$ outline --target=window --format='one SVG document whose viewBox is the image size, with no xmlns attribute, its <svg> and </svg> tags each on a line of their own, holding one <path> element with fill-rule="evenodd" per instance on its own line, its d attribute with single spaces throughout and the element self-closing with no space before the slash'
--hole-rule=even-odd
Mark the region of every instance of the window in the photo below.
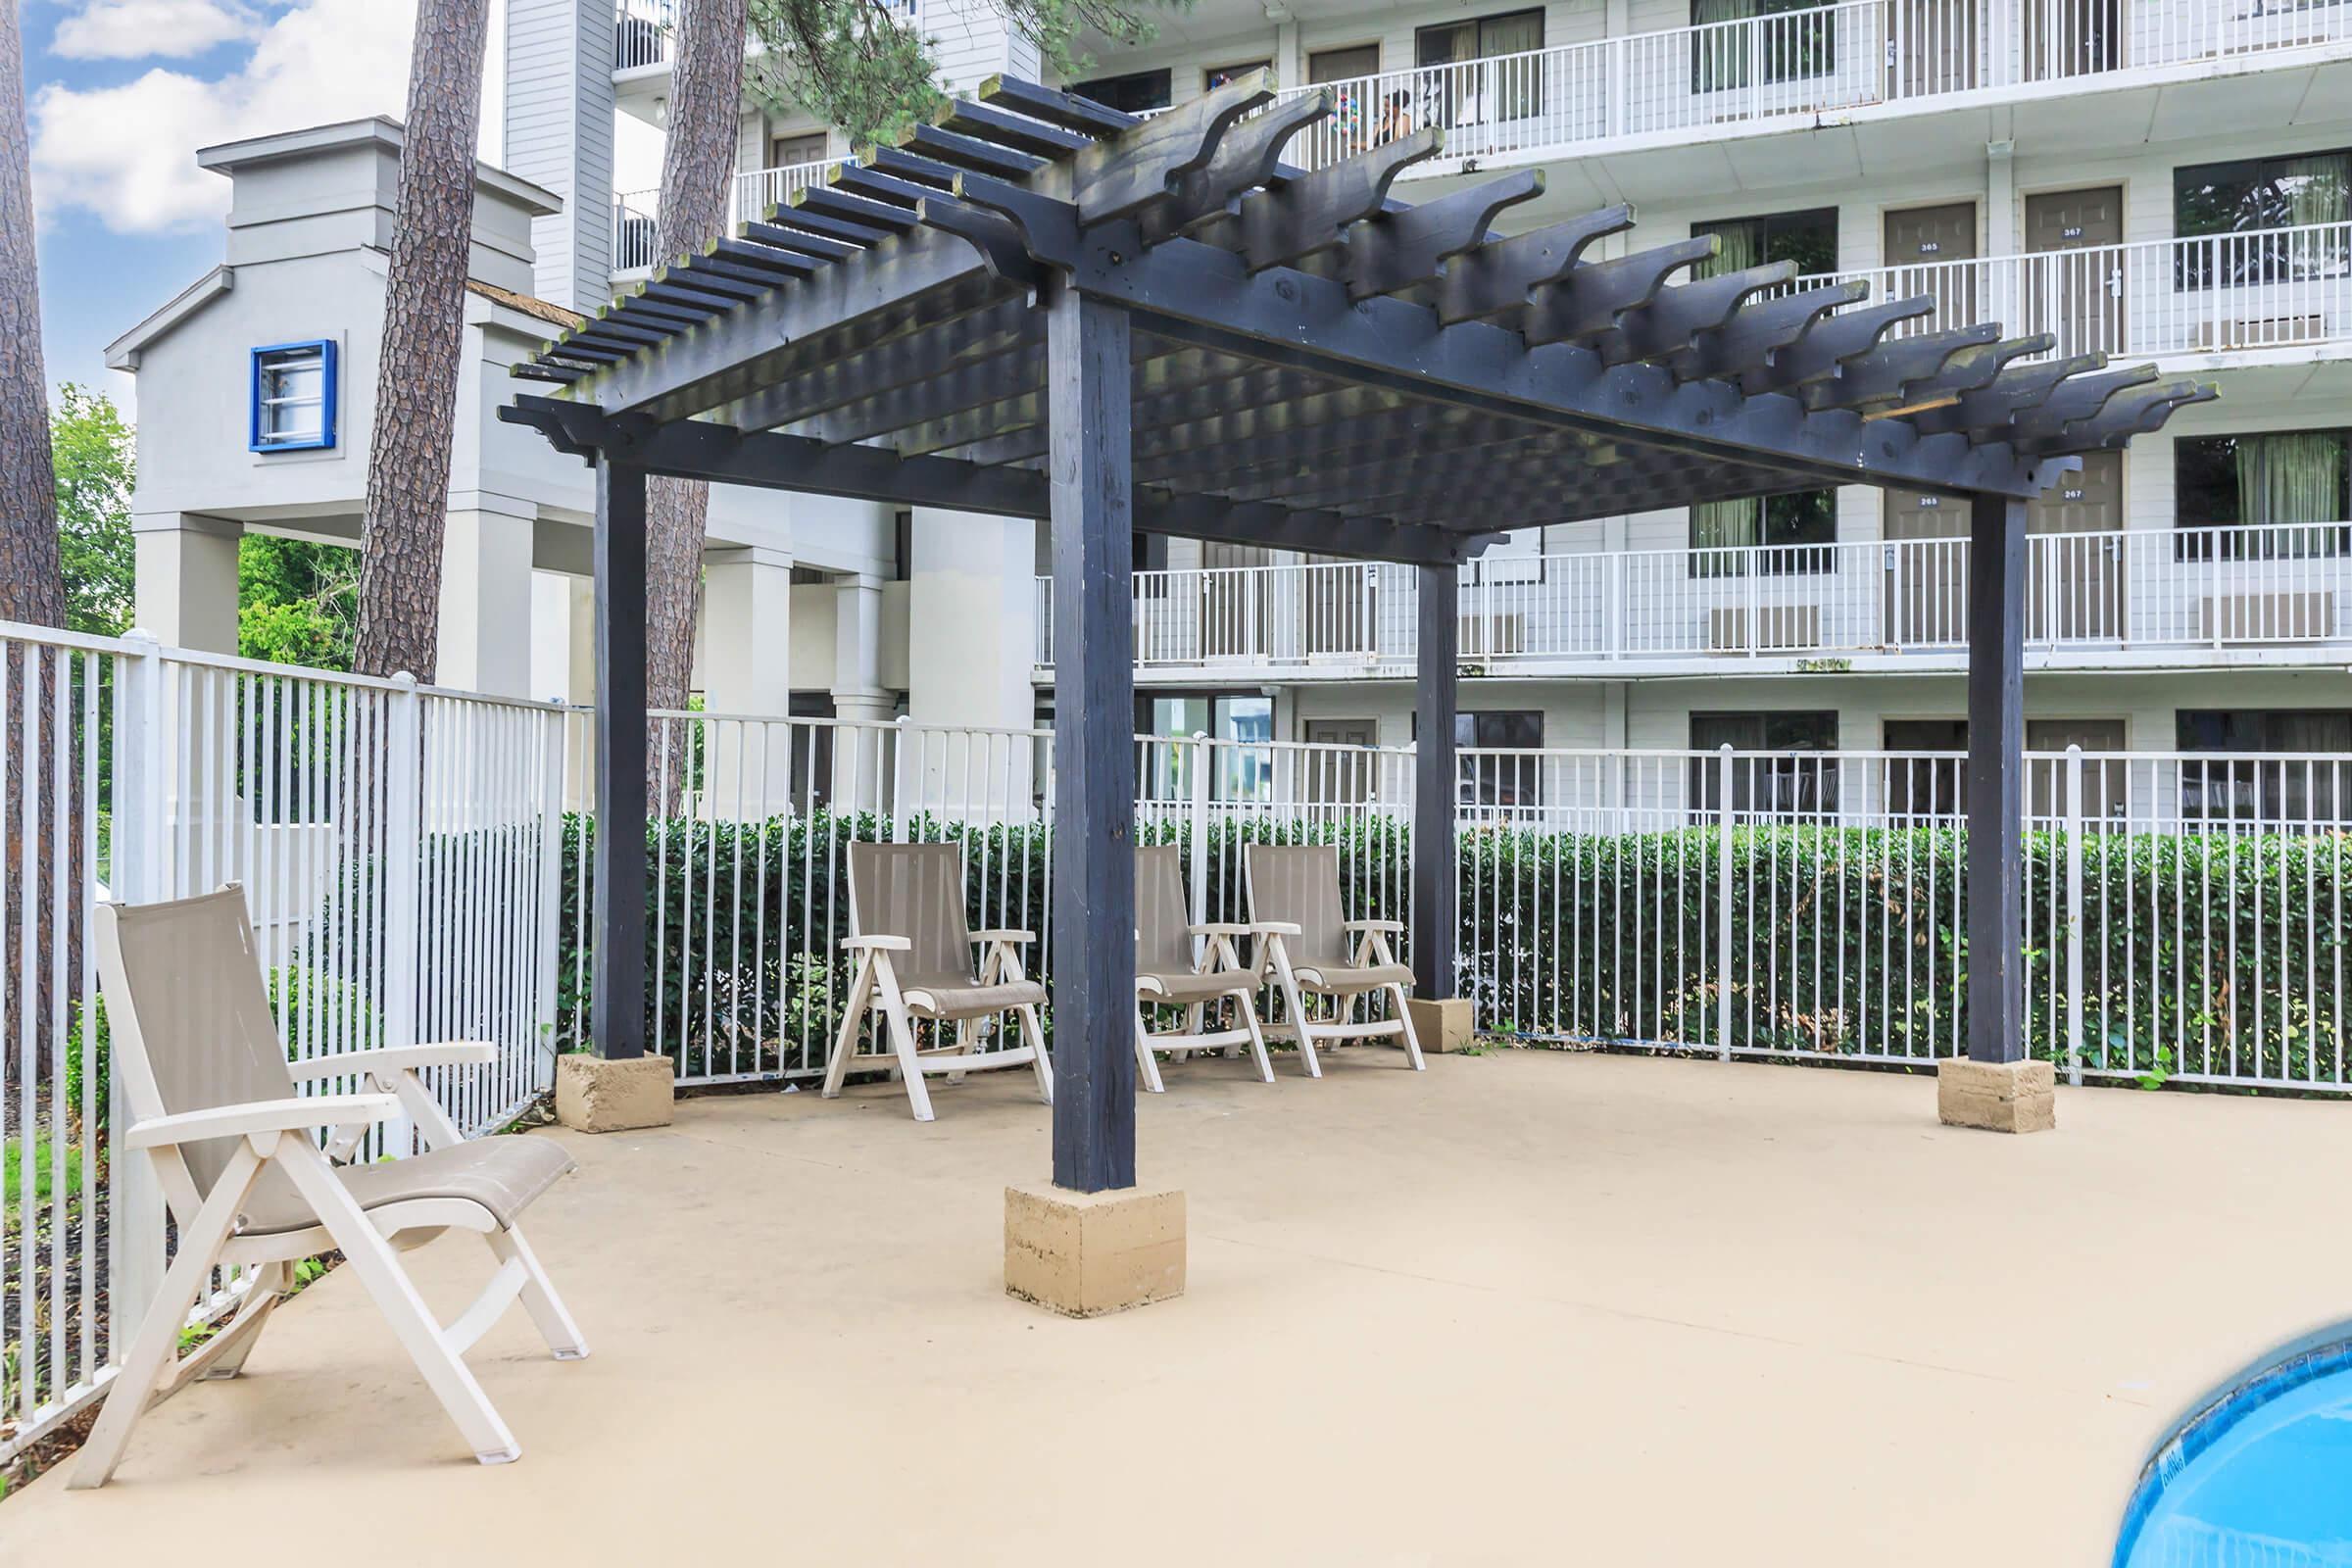
<svg viewBox="0 0 2352 1568">
<path fill-rule="evenodd" d="M 1838 270 L 1838 212 L 1835 206 L 1740 218 L 1706 220 L 1691 224 L 1692 236 L 1714 235 L 1721 241 L 1718 255 L 1694 266 L 1693 276 L 1707 277 L 1782 261 L 1793 262 L 1799 274 L 1832 273 Z"/>
<path fill-rule="evenodd" d="M 911 567 L 913 529 L 911 510 L 902 509 L 893 513 L 894 581 L 906 582 L 911 581 Z"/>
<path fill-rule="evenodd" d="M 1164 599 L 1169 590 L 1168 539 L 1167 535 L 1137 531 L 1132 536 L 1132 568 L 1138 598 Z"/>
<path fill-rule="evenodd" d="M 2224 820 L 2247 825 L 2344 820 L 2352 803 L 2352 710 L 2197 710 L 2177 711 L 2177 749 L 2183 753 L 2288 754 L 2264 760 L 2184 760 L 2180 763 L 2180 804 L 2182 816 Z M 2318 760 L 2335 755 L 2348 758 L 2342 763 Z"/>
<path fill-rule="evenodd" d="M 1825 76 L 1834 70 L 1837 52 L 1837 10 L 1819 6 L 1817 0 L 1692 0 L 1690 15 L 1695 31 L 1691 40 L 1691 91 L 1702 93 L 1748 87 L 1752 70 L 1759 67 L 1764 84 Z M 1782 17 L 1804 12 L 1786 21 L 1750 23 L 1750 19 Z"/>
<path fill-rule="evenodd" d="M 2352 554 L 2352 428 L 2179 438 L 2176 442 L 2176 560 L 2212 560 L 2218 547 L 2224 560 L 2308 559 Z M 2215 530 L 2267 524 L 2326 524 L 2312 527 L 2265 527 L 2235 535 Z"/>
<path fill-rule="evenodd" d="M 1068 90 L 1109 108 L 1132 114 L 1167 109 L 1172 101 L 1172 78 L 1170 70 L 1163 69 L 1121 75 L 1102 77 L 1076 83 Z"/>
<path fill-rule="evenodd" d="M 1782 818 L 1834 813 L 1838 808 L 1839 779 L 1836 760 L 1800 755 L 1837 750 L 1839 723 L 1835 711 L 1693 712 L 1690 716 L 1690 749 L 1711 754 L 1728 743 L 1736 752 L 1773 754 L 1732 760 L 1732 810 L 1740 815 Z M 1697 809 L 1710 813 L 1721 809 L 1722 762 L 1710 756 L 1692 759 L 1690 798 Z"/>
<path fill-rule="evenodd" d="M 253 350 L 249 448 L 257 453 L 330 448 L 336 444 L 336 405 L 335 344 L 327 339 L 259 348 Z"/>
<path fill-rule="evenodd" d="M 1542 760 L 1536 756 L 1467 756 L 1457 759 L 1457 804 L 1463 807 L 1509 808 L 1542 805 Z M 1456 713 L 1455 740 L 1456 748 L 1524 753 L 1538 752 L 1543 744 L 1543 713 L 1539 710 L 1493 710 Z"/>
<path fill-rule="evenodd" d="M 1693 505 L 1690 510 L 1690 554 L 1689 572 L 1693 577 L 1740 576 L 1754 570 L 1759 576 L 1834 572 L 1836 568 L 1837 507 L 1834 488 Z M 1755 547 L 1787 547 L 1756 551 Z"/>
<path fill-rule="evenodd" d="M 1216 800 L 1258 800 L 1269 794 L 1272 777 L 1273 699 L 1260 693 L 1190 691 L 1139 694 L 1137 701 L 1137 732 L 1148 737 L 1175 739 L 1200 734 L 1241 744 L 1213 749 L 1210 794 Z M 1143 787 L 1148 800 L 1181 799 L 1184 786 L 1177 748 L 1152 747 Z"/>
<path fill-rule="evenodd" d="M 2177 286 L 2193 289 L 2352 274 L 2352 249 L 2341 226 L 2352 217 L 2352 151 L 2332 151 L 2183 167 L 2175 171 L 2176 233 L 2181 236 L 2249 235 L 2254 237 L 2177 248 Z M 2297 233 L 2256 232 L 2288 229 L 2310 230 L 2319 225 L 2338 226 Z"/>
<path fill-rule="evenodd" d="M 1410 106 L 1417 125 L 1451 126 L 1530 118 L 1542 111 L 1543 61 L 1520 59 L 1481 72 L 1437 72 L 1422 78 L 1418 102 Z M 1430 68 L 1533 54 L 1544 47 L 1544 13 L 1540 8 L 1420 27 L 1415 32 L 1416 66 Z"/>
<path fill-rule="evenodd" d="M 1308 57 L 1308 84 L 1335 83 L 1377 74 L 1380 69 L 1380 51 L 1377 43 L 1311 52 Z"/>
<path fill-rule="evenodd" d="M 1960 757 L 1896 758 L 1886 763 L 1887 809 L 1893 815 L 1959 816 L 1967 811 L 1966 762 Z M 2078 745 L 2089 754 L 2123 753 L 2126 749 L 2126 725 L 2122 719 L 2028 719 L 2024 744 L 2028 753 L 2058 754 Z M 1886 720 L 1885 744 L 1888 753 L 1966 753 L 1970 726 L 1965 718 Z M 2082 808 L 2086 815 L 2122 819 L 2127 812 L 2129 762 L 2095 755 L 2084 763 Z M 2029 813 L 2037 820 L 2062 816 L 2066 809 L 2066 777 L 2064 769 L 2044 762 L 2029 762 Z"/>
<path fill-rule="evenodd" d="M 1272 61 L 1261 59 L 1206 70 L 1203 74 L 1203 91 L 1214 91 L 1258 72 L 1271 69 Z"/>
<path fill-rule="evenodd" d="M 1960 757 L 1892 757 L 1886 763 L 1886 808 L 1890 816 L 1955 816 L 1966 812 L 1965 762 Z M 1966 753 L 1968 726 L 1966 719 L 1888 720 L 1884 725 L 1885 748 L 1891 753 Z"/>
</svg>

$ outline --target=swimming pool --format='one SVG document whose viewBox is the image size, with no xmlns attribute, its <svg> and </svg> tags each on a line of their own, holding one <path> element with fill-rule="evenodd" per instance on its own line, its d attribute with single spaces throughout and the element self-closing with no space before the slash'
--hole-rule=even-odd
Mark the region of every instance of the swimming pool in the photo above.
<svg viewBox="0 0 2352 1568">
<path fill-rule="evenodd" d="M 2149 1457 L 2132 1500 L 2113 1559 L 2115 1568 L 2352 1568 L 2352 1323 L 2288 1345 L 2204 1400 Z"/>
</svg>

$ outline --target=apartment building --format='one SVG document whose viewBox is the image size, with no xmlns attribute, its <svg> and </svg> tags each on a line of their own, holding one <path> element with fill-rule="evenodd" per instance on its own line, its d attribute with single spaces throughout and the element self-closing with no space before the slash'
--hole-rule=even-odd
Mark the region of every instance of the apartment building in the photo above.
<svg viewBox="0 0 2352 1568">
<path fill-rule="evenodd" d="M 1443 149 L 1403 172 L 1399 192 L 1421 199 L 1508 168 L 1540 170 L 1542 191 L 1497 218 L 1511 231 L 1623 202 L 1638 221 L 1593 256 L 1693 235 L 1715 241 L 1697 275 L 1786 262 L 1802 280 L 1863 279 L 1874 297 L 1934 296 L 1937 308 L 1905 331 L 1995 318 L 2061 355 L 2095 354 L 2218 382 L 2223 397 L 2075 475 L 2033 508 L 2030 748 L 2352 753 L 2352 6 L 2259 0 L 1565 0 L 1533 8 L 1200 0 L 1141 48 L 1097 41 L 1082 92 L 1138 114 L 1170 107 L 1259 68 L 1287 94 L 1329 91 L 1335 112 L 1291 144 L 1291 161 L 1309 168 L 1437 126 Z M 1513 532 L 1463 575 L 1464 743 L 1484 746 L 1946 750 L 1964 744 L 1962 514 L 1936 497 L 1849 488 Z M 1139 726 L 1156 733 L 1388 744 L 1411 739 L 1412 574 L 1243 547 L 1145 539 L 1136 593 Z M 614 115 L 659 123 L 667 101 L 668 18 L 656 0 L 514 0 L 508 49 L 510 168 L 566 197 L 565 213 L 537 220 L 541 295 L 589 304 L 652 263 L 652 194 L 606 191 Z M 916 577 L 906 665 L 922 670 L 927 574 L 960 627 L 938 717 L 1019 724 L 1053 700 L 1043 549 L 1030 530 L 982 518 L 898 516 L 896 572 Z M 739 145 L 738 210 L 786 199 L 851 151 L 835 129 L 747 103 Z M 977 0 L 921 0 L 907 20 L 934 39 L 951 89 L 997 71 L 1035 73 L 1034 52 Z M 1022 557 L 1036 576 L 1011 597 L 988 578 Z M 1502 806 L 1543 786 L 1496 778 L 1476 787 Z M 1001 629 L 977 648 L 959 639 L 978 613 Z"/>
</svg>

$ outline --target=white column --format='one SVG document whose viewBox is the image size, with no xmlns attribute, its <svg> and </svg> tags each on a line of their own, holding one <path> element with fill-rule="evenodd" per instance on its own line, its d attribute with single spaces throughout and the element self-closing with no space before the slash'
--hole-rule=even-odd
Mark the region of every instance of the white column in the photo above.
<svg viewBox="0 0 2352 1568">
<path fill-rule="evenodd" d="M 782 552 L 756 546 L 707 551 L 699 681 L 709 711 L 778 720 L 771 724 L 720 723 L 714 737 L 710 791 L 723 811 L 737 808 L 747 820 L 783 808 L 791 790 L 790 705 L 791 557 Z"/>
<path fill-rule="evenodd" d="M 908 626 L 908 711 L 915 722 L 961 727 L 1028 729 L 1035 723 L 1035 687 L 1037 526 L 1031 521 L 917 508 L 913 514 Z M 1022 803 L 1031 797 L 1033 760 L 1027 749 L 1018 747 L 1003 777 L 992 777 L 991 788 L 1005 800 Z M 961 752 L 936 747 L 919 781 L 925 799 L 961 777 L 967 761 Z"/>
<path fill-rule="evenodd" d="M 853 723 L 887 724 L 896 713 L 897 697 L 881 683 L 881 660 L 883 590 L 878 574 L 851 572 L 835 582 L 835 663 L 831 695 L 836 718 Z M 885 768 L 892 766 L 892 738 L 864 728 L 837 731 L 834 753 L 834 799 L 837 809 L 888 809 L 890 804 L 879 796 Z"/>
<path fill-rule="evenodd" d="M 134 516 L 135 562 L 135 624 L 151 633 L 162 645 L 234 655 L 238 646 L 238 546 L 244 529 L 236 521 L 189 514 L 171 513 Z"/>
<path fill-rule="evenodd" d="M 445 526 L 434 684 L 497 696 L 528 697 L 532 695 L 532 569 L 534 526 L 531 518 L 479 510 L 453 510 Z"/>
</svg>

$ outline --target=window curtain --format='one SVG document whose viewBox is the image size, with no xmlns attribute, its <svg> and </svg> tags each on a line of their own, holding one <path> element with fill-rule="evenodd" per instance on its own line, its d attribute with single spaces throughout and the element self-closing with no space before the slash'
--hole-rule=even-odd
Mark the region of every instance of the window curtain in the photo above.
<svg viewBox="0 0 2352 1568">
<path fill-rule="evenodd" d="M 2235 443 L 2240 522 L 2246 525 L 2341 522 L 2348 443 L 2343 433 L 2322 431 L 2241 436 Z M 2333 528 L 2319 527 L 2291 532 L 2276 540 L 2276 554 L 2291 558 L 2329 555 Z"/>
<path fill-rule="evenodd" d="M 1505 122 L 1529 119 L 1542 113 L 1544 60 L 1537 52 L 1544 48 L 1544 15 L 1540 10 L 1488 19 L 1481 24 L 1480 53 L 1487 58 L 1514 56 L 1492 67 L 1494 117 Z"/>
<path fill-rule="evenodd" d="M 1746 29 L 1727 27 L 1695 34 L 1692 40 L 1692 92 L 1705 93 L 1746 86 L 1750 41 Z M 1733 22 L 1755 16 L 1759 11 L 1758 0 L 1691 0 L 1692 26 Z"/>
<path fill-rule="evenodd" d="M 2348 174 L 2352 174 L 2352 158 L 2341 153 L 2281 160 L 2276 179 L 2282 198 L 2288 226 L 2340 223 L 2352 216 L 2347 207 Z"/>
<path fill-rule="evenodd" d="M 1714 235 L 1721 246 L 1715 257 L 1695 263 L 1691 275 L 1695 278 L 1705 278 L 1761 266 L 1765 260 L 1763 222 L 1757 220 L 1741 220 L 1695 227 L 1695 232 Z"/>
<path fill-rule="evenodd" d="M 1696 504 L 1690 508 L 1690 548 L 1695 552 L 1745 550 L 1760 543 L 1763 509 L 1763 499 L 1752 497 L 1736 500 Z M 1747 556 L 1693 554 L 1690 575 L 1704 577 L 1744 574 Z"/>
</svg>

